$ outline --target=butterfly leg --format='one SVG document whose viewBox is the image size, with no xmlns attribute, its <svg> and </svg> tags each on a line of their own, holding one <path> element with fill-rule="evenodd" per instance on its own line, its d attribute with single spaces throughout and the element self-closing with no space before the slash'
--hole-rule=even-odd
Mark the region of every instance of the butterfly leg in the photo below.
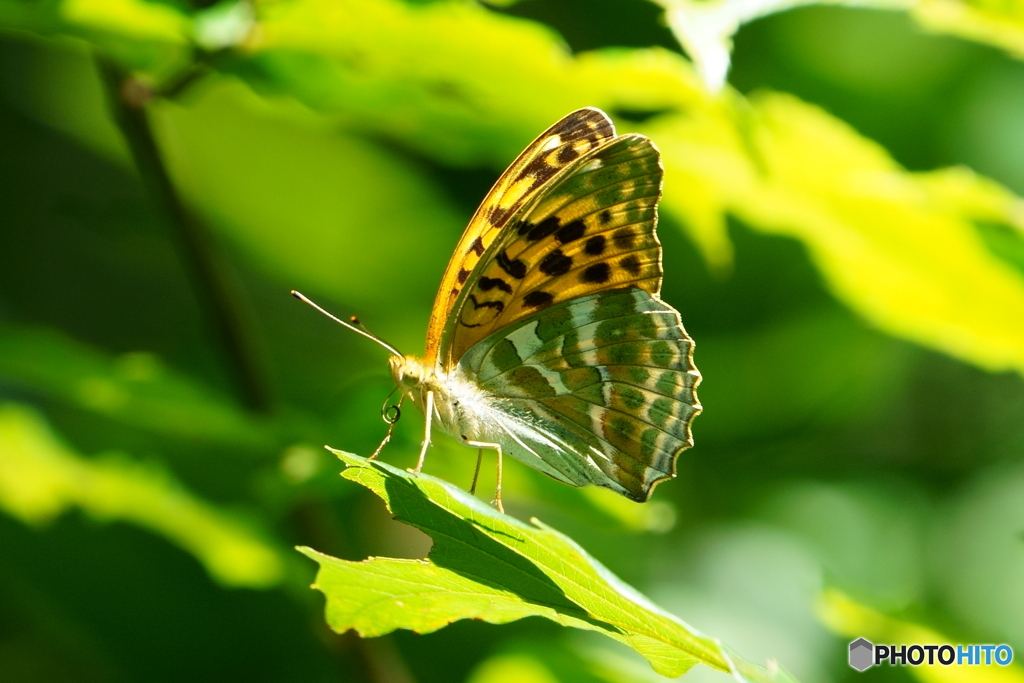
<svg viewBox="0 0 1024 683">
<path fill-rule="evenodd" d="M 482 460 L 483 448 L 478 449 L 478 456 L 477 460 L 474 474 L 471 487 L 470 486 L 469 492 L 471 495 L 475 494 L 477 484 L 481 466 Z"/>
<path fill-rule="evenodd" d="M 417 464 L 411 471 L 414 474 L 418 474 L 422 469 L 425 459 L 426 454 L 430 444 L 432 421 L 434 410 L 434 391 L 427 391 L 425 399 L 425 433 L 420 452 Z"/>
<path fill-rule="evenodd" d="M 495 494 L 495 498 L 492 504 L 498 509 L 498 511 L 504 513 L 501 497 L 502 479 L 502 469 L 503 453 L 501 445 L 497 443 L 482 442 L 469 440 L 464 441 L 467 445 L 482 448 L 494 449 L 497 453 L 497 482 Z M 477 472 L 479 470 L 479 458 L 478 460 Z"/>
</svg>

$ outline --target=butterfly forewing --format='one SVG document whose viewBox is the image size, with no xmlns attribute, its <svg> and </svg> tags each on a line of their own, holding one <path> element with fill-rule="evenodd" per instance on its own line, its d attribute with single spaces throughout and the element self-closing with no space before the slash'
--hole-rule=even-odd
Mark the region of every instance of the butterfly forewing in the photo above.
<svg viewBox="0 0 1024 683">
<path fill-rule="evenodd" d="M 563 172 L 572 167 L 577 160 L 615 135 L 613 124 L 603 112 L 594 108 L 584 108 L 571 113 L 543 133 L 527 147 L 498 180 L 474 215 L 460 240 L 444 275 L 433 307 L 427 335 L 426 361 L 431 364 L 438 360 L 443 338 L 450 329 L 451 312 L 471 275 L 495 240 L 512 220 L 544 194 L 546 185 L 550 184 Z M 446 365 L 449 359 L 440 359 Z"/>
<path fill-rule="evenodd" d="M 502 329 L 469 350 L 461 364 L 499 404 L 505 417 L 496 427 L 496 436 L 508 453 L 572 485 L 592 483 L 608 487 L 638 501 L 646 500 L 656 483 L 673 475 L 677 454 L 691 445 L 690 424 L 701 409 L 694 393 L 700 377 L 692 362 L 692 342 L 682 329 L 677 311 L 646 291 L 633 287 L 600 292 L 566 301 Z"/>
<path fill-rule="evenodd" d="M 658 152 L 649 139 L 639 135 L 626 135 L 608 142 L 580 158 L 503 231 L 467 283 L 466 293 L 453 312 L 449 357 L 456 361 L 468 348 L 496 330 L 554 304 L 591 293 L 633 285 L 656 294 L 661 284 L 661 249 L 655 233 L 657 203 L 661 189 L 662 172 Z"/>
</svg>

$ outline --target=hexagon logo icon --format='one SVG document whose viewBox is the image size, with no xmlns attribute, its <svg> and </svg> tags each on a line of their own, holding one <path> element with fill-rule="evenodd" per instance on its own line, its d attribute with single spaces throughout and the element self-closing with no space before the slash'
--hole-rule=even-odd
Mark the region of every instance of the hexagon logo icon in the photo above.
<svg viewBox="0 0 1024 683">
<path fill-rule="evenodd" d="M 851 642 L 849 646 L 849 665 L 853 668 L 861 672 L 873 666 L 873 644 L 862 637 L 856 640 Z"/>
</svg>

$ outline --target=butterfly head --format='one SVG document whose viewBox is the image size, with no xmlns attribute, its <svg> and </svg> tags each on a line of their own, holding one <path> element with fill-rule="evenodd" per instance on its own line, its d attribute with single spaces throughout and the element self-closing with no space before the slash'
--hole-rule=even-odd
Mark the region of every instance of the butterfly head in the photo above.
<svg viewBox="0 0 1024 683">
<path fill-rule="evenodd" d="M 431 383 L 434 373 L 423 361 L 413 356 L 391 355 L 388 361 L 392 376 L 400 391 L 411 393 L 423 386 Z"/>
</svg>

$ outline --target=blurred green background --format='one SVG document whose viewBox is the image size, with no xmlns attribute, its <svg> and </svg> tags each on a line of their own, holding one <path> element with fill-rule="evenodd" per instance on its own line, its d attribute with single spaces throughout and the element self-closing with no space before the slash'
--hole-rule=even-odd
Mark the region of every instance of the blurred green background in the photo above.
<svg viewBox="0 0 1024 683">
<path fill-rule="evenodd" d="M 666 192 L 659 231 L 665 250 L 664 298 L 680 310 L 704 378 L 694 447 L 679 459 L 679 475 L 642 506 L 603 491 L 569 489 L 513 462 L 506 469 L 506 509 L 524 520 L 534 515 L 573 537 L 614 572 L 692 625 L 754 660 L 776 659 L 802 681 L 913 681 L 913 670 L 885 667 L 858 674 L 846 665 L 847 642 L 860 635 L 884 643 L 927 634 L 937 642 L 1008 643 L 1024 656 L 1024 205 L 1024 25 L 1024 3 L 962 5 L 961 23 L 942 23 L 926 2 L 886 11 L 809 6 L 758 20 L 737 32 L 728 84 L 718 93 L 698 78 L 658 5 L 641 0 L 524 0 L 510 3 L 292 0 L 209 3 L 198 0 L 0 0 L 0 681 L 294 681 L 530 683 L 657 680 L 627 649 L 532 618 L 505 627 L 465 621 L 424 637 L 405 632 L 367 641 L 326 629 L 321 596 L 308 588 L 316 567 L 291 548 L 303 544 L 342 558 L 425 556 L 427 537 L 390 520 L 378 498 L 338 477 L 339 465 L 322 444 L 368 455 L 386 431 L 378 411 L 392 386 L 381 350 L 288 297 L 297 288 L 340 315 L 355 315 L 406 353 L 420 353 L 435 289 L 459 233 L 497 175 L 538 132 L 575 107 L 593 105 L 609 110 L 621 130 L 648 133 L 665 154 Z M 425 469 L 465 487 L 475 453 L 439 436 Z M 404 467 L 414 463 L 421 418 L 408 411 L 384 459 Z M 725 681 L 725 675 L 696 669 L 687 680 Z M 673 10 L 727 11 L 724 2 Z M 997 680 L 1024 681 L 1018 666 Z"/>
</svg>

